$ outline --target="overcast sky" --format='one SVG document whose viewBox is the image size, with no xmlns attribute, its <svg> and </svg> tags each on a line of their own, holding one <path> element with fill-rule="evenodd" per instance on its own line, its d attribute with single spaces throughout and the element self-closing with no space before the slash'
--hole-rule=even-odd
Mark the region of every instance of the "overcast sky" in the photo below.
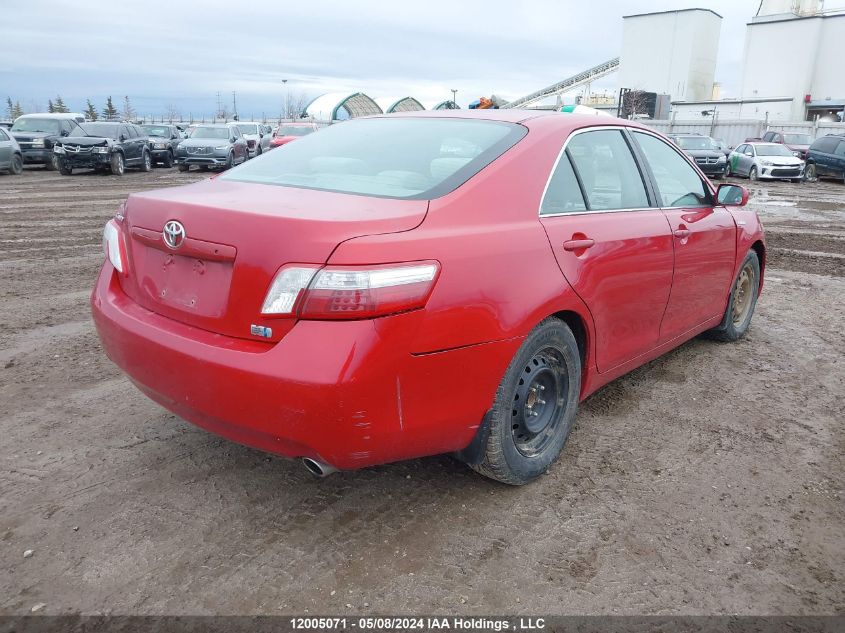
<svg viewBox="0 0 845 633">
<path fill-rule="evenodd" d="M 513 99 L 620 54 L 623 14 L 693 7 L 710 8 L 723 16 L 716 80 L 723 84 L 723 97 L 738 93 L 745 25 L 756 12 L 760 0 L 589 0 L 412 0 L 323 0 L 299 2 L 269 0 L 180 2 L 176 1 L 4 0 L 0 28 L 0 98 L 18 100 L 27 110 L 60 93 L 72 110 L 82 110 L 88 97 L 101 109 L 106 95 L 113 95 L 116 106 L 128 94 L 139 113 L 161 114 L 171 102 L 183 113 L 211 115 L 215 110 L 218 90 L 230 104 L 235 89 L 241 114 L 278 114 L 284 94 L 281 79 L 287 78 L 290 93 L 312 96 L 331 91 L 362 91 L 373 96 L 414 96 L 428 105 L 451 97 L 450 89 L 457 88 L 460 105 L 492 93 Z M 614 75 L 593 86 L 594 91 L 619 89 Z M 845 5 L 845 0 L 828 0 L 827 8 Z"/>
</svg>

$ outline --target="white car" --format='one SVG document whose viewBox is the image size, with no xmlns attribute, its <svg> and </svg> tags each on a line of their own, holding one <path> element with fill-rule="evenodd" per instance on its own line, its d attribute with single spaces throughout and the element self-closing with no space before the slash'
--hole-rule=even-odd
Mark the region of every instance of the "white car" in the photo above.
<svg viewBox="0 0 845 633">
<path fill-rule="evenodd" d="M 249 156 L 253 157 L 261 154 L 269 148 L 270 136 L 267 132 L 267 126 L 261 123 L 238 121 L 236 124 L 247 141 L 249 152 Z"/>
<path fill-rule="evenodd" d="M 751 180 L 766 179 L 788 179 L 794 182 L 799 182 L 803 177 L 805 162 L 793 154 L 785 145 L 773 143 L 752 142 L 741 144 L 731 152 L 728 159 L 727 176 L 745 176 Z"/>
</svg>

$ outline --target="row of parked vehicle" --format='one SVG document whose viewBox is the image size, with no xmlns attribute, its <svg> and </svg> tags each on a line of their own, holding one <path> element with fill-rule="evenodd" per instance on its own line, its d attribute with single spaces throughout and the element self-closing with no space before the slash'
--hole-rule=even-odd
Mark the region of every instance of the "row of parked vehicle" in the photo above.
<svg viewBox="0 0 845 633">
<path fill-rule="evenodd" d="M 175 166 L 182 172 L 195 165 L 202 169 L 231 167 L 315 130 L 316 126 L 309 122 L 284 123 L 275 128 L 260 122 L 233 122 L 218 124 L 192 124 L 188 126 L 166 123 L 136 124 L 125 121 L 86 121 L 82 115 L 71 113 L 26 114 L 15 120 L 10 129 L 0 128 L 0 169 L 16 174 L 21 173 L 25 164 L 42 164 L 48 169 L 58 170 L 65 175 L 71 175 L 75 169 L 82 168 L 122 175 L 128 167 L 149 171 L 156 165 Z"/>
<path fill-rule="evenodd" d="M 817 181 L 819 177 L 831 177 L 845 180 L 845 134 L 829 134 L 814 140 L 807 134 L 796 134 L 768 131 L 760 138 L 750 138 L 735 148 L 728 148 L 723 141 L 699 134 L 674 134 L 669 137 L 693 159 L 701 170 L 711 178 L 720 179 L 727 177 L 746 177 L 752 180 L 787 180 L 798 182 L 802 180 Z"/>
</svg>

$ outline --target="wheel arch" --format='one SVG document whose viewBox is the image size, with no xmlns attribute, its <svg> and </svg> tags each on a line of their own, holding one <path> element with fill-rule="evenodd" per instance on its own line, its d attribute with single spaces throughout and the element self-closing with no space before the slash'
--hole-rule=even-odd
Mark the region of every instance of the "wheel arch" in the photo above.
<svg viewBox="0 0 845 633">
<path fill-rule="evenodd" d="M 758 258 L 760 269 L 760 275 L 761 279 L 759 285 L 758 292 L 762 291 L 762 280 L 764 275 L 766 260 L 766 249 L 762 240 L 758 239 L 750 247 L 756 254 Z"/>
</svg>

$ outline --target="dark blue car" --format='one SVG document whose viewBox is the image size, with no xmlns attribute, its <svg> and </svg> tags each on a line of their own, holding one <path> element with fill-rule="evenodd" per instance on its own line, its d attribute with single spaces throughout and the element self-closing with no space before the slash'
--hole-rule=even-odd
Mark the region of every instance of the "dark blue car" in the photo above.
<svg viewBox="0 0 845 633">
<path fill-rule="evenodd" d="M 807 153 L 805 175 L 807 181 L 816 181 L 820 177 L 830 177 L 845 180 L 845 134 L 830 134 L 814 140 Z"/>
</svg>

